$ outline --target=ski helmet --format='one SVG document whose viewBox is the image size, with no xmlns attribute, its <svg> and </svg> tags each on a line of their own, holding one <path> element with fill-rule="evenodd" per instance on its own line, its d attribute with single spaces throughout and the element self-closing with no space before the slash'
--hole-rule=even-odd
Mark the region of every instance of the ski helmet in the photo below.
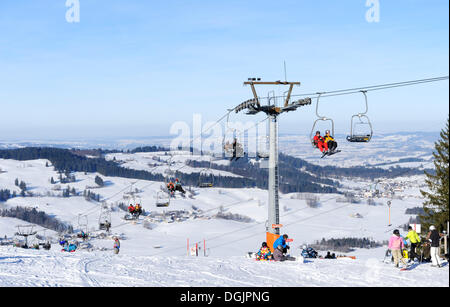
<svg viewBox="0 0 450 307">
<path fill-rule="evenodd" d="M 398 229 L 395 229 L 393 232 L 393 234 L 398 235 L 400 235 L 400 233 Z"/>
</svg>

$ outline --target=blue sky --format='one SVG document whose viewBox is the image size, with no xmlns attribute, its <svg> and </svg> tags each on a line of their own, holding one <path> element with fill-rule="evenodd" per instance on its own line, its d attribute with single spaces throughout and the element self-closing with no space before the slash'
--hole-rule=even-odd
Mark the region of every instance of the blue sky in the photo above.
<svg viewBox="0 0 450 307">
<path fill-rule="evenodd" d="M 194 113 L 201 114 L 205 121 L 217 120 L 228 109 L 252 97 L 251 90 L 241 84 L 249 77 L 260 77 L 266 80 L 284 80 L 283 61 L 287 63 L 288 80 L 302 82 L 302 86 L 294 91 L 298 94 L 449 75 L 448 0 L 380 0 L 380 23 L 368 23 L 365 18 L 368 8 L 365 0 L 328 1 L 323 0 L 267 1 L 205 1 L 80 0 L 80 23 L 66 22 L 66 0 L 0 0 L 0 139 L 115 137 L 140 137 L 169 134 L 170 127 L 174 121 L 191 122 Z M 415 131 L 436 131 L 444 127 L 448 114 L 448 81 L 437 83 L 369 93 L 369 114 L 376 132 Z M 364 108 L 362 95 L 323 99 L 321 110 L 336 120 L 336 133 L 347 133 L 352 115 Z M 284 116 L 280 124 L 281 133 L 309 133 L 315 118 L 314 106 Z M 231 119 L 238 121 L 262 119 L 242 115 Z M 266 96 L 270 88 L 264 88 L 259 94 Z"/>
</svg>

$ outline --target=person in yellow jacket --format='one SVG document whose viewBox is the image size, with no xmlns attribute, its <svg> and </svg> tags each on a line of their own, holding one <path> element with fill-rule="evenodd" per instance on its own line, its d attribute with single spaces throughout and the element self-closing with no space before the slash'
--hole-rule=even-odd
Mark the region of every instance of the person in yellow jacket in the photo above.
<svg viewBox="0 0 450 307">
<path fill-rule="evenodd" d="M 405 240 L 409 240 L 411 244 L 410 245 L 409 259 L 413 260 L 416 258 L 418 258 L 418 255 L 416 253 L 416 249 L 419 244 L 420 244 L 421 240 L 419 236 L 415 230 L 410 226 L 408 228 L 408 233 L 405 238 Z"/>
<path fill-rule="evenodd" d="M 330 131 L 328 129 L 325 133 L 325 135 L 324 139 L 325 143 L 327 143 L 329 151 L 334 152 L 338 146 L 337 143 L 334 138 L 330 135 Z"/>
</svg>

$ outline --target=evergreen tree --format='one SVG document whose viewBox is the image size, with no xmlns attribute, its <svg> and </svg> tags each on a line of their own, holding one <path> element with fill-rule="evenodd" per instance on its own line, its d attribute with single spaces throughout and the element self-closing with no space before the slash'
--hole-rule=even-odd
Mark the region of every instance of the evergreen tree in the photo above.
<svg viewBox="0 0 450 307">
<path fill-rule="evenodd" d="M 427 230 L 429 225 L 435 225 L 439 230 L 439 228 L 443 229 L 445 224 L 449 219 L 449 119 L 447 119 L 446 128 L 441 131 L 439 140 L 435 143 L 435 150 L 433 153 L 435 170 L 435 174 L 432 174 L 425 172 L 426 177 L 426 183 L 430 191 L 431 192 L 421 191 L 421 194 L 425 197 L 425 201 L 423 207 L 425 213 L 419 217 Z"/>
</svg>

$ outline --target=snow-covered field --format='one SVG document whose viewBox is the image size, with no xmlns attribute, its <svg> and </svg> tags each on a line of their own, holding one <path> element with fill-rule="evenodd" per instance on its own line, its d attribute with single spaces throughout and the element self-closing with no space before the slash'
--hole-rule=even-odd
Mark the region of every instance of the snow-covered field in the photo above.
<svg viewBox="0 0 450 307">
<path fill-rule="evenodd" d="M 108 286 L 112 287 L 123 286 L 178 287 L 293 287 L 303 286 L 314 287 L 355 287 L 368 286 L 375 287 L 382 286 L 407 287 L 418 286 L 439 287 L 448 286 L 448 265 L 440 269 L 433 268 L 428 264 L 419 265 L 410 271 L 402 272 L 380 261 L 384 253 L 382 249 L 370 250 L 369 256 L 365 251 L 360 253 L 359 259 L 354 260 L 346 258 L 334 260 L 317 259 L 309 260 L 305 263 L 295 262 L 276 263 L 272 262 L 258 262 L 239 256 L 226 257 L 148 256 L 137 256 L 124 250 L 121 254 L 115 255 L 110 251 L 89 253 L 84 251 L 68 254 L 54 250 L 49 252 L 18 249 L 10 247 L 0 247 L 0 285 L 5 287 L 12 286 L 37 286 L 54 287 L 58 286 L 73 287 Z"/>
<path fill-rule="evenodd" d="M 358 250 L 349 254 L 358 259 L 309 260 L 305 263 L 261 263 L 243 257 L 249 251 L 257 251 L 265 239 L 268 191 L 257 189 L 193 188 L 195 196 L 183 198 L 179 196 L 172 200 L 168 208 L 156 208 L 155 201 L 163 183 L 102 176 L 105 187 L 96 187 L 94 173 L 74 173 L 77 182 L 50 184 L 51 176 L 57 181 L 59 175 L 52 166 L 46 167 L 47 160 L 19 161 L 0 159 L 0 189 L 10 189 L 20 195 L 20 190 L 14 183 L 15 179 L 23 180 L 33 196 L 13 198 L 0 204 L 0 210 L 17 206 L 35 208 L 74 226 L 75 231 L 80 231 L 79 214 L 87 217 L 93 251 L 78 250 L 74 253 L 62 253 L 58 244 L 53 244 L 51 250 L 27 250 L 10 246 L 0 246 L 0 286 L 263 286 L 449 286 L 448 264 L 440 269 L 431 268 L 429 264 L 422 264 L 407 272 L 401 272 L 382 262 L 386 248 Z M 319 194 L 319 206 L 313 209 L 296 193 L 280 195 L 280 216 L 283 227 L 282 232 L 290 234 L 293 257 L 299 255 L 301 246 L 326 238 L 364 237 L 379 241 L 388 241 L 393 229 L 407 223 L 411 216 L 405 214 L 405 209 L 423 206 L 419 191 L 423 184 L 424 176 L 398 178 L 404 185 L 394 198 L 375 198 L 376 206 L 371 206 L 364 200 L 357 204 L 341 202 L 342 195 Z M 139 221 L 133 222 L 122 220 L 126 212 L 118 208 L 119 201 L 128 204 L 130 199 L 124 199 L 130 191 L 138 191 L 135 195 L 147 213 L 162 214 L 157 218 L 141 217 Z M 100 238 L 98 227 L 102 203 L 87 200 L 81 195 L 85 188 L 101 195 L 111 212 L 111 235 Z M 115 154 L 107 158 L 127 163 L 130 168 L 147 169 L 145 165 L 155 154 Z M 12 218 L 0 217 L 0 237 L 13 238 L 18 226 L 28 223 Z M 213 216 L 220 211 L 250 218 L 249 222 L 218 219 Z M 372 183 L 346 180 L 341 183 L 349 190 L 370 188 Z M 57 241 L 57 233 L 37 226 L 38 234 Z M 121 250 L 119 256 L 112 253 L 113 236 L 121 237 Z M 80 194 L 65 199 L 59 195 L 68 185 Z M 199 257 L 188 256 L 188 239 L 190 249 L 197 243 L 200 248 Z M 187 213 L 180 219 L 171 220 L 169 211 L 183 211 Z M 388 200 L 392 200 L 391 219 L 393 226 L 388 227 Z M 182 165 L 187 159 L 181 156 L 176 159 L 177 166 Z M 160 173 L 169 167 L 163 158 Z M 277 278 L 282 271 L 284 278 Z M 354 218 L 357 213 L 362 218 Z"/>
</svg>

